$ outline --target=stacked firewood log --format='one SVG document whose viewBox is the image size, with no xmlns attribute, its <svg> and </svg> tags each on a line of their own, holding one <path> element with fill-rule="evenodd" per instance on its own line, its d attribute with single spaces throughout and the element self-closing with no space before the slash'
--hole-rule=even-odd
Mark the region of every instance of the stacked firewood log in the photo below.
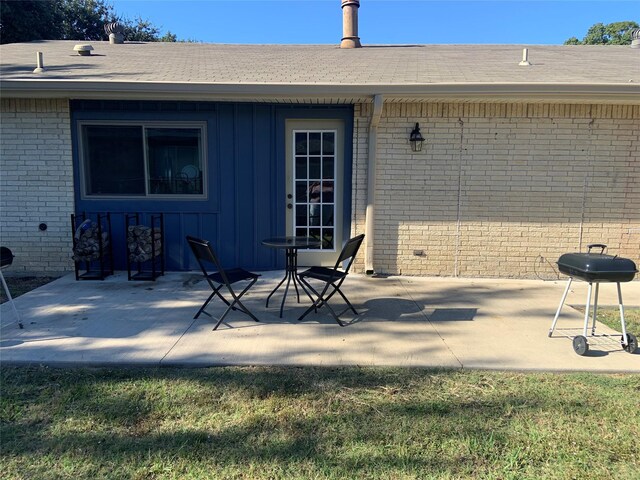
<svg viewBox="0 0 640 480">
<path fill-rule="evenodd" d="M 110 239 L 108 232 L 99 232 L 98 224 L 89 220 L 87 220 L 80 225 L 76 231 L 74 236 L 73 259 L 75 262 L 82 261 L 87 262 L 99 259 L 102 254 L 106 254 Z"/>
<path fill-rule="evenodd" d="M 162 253 L 162 233 L 157 229 L 153 229 L 147 226 L 141 225 L 132 225 L 128 227 L 127 236 L 127 243 L 129 255 L 129 260 L 135 262 L 144 262 Z"/>
</svg>

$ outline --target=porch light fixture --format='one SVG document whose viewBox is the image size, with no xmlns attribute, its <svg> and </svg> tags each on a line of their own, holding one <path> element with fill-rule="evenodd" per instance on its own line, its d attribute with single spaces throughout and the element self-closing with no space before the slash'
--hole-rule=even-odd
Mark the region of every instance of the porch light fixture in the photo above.
<svg viewBox="0 0 640 480">
<path fill-rule="evenodd" d="M 409 141 L 411 145 L 412 152 L 418 152 L 422 150 L 423 143 L 425 140 L 420 131 L 419 123 L 416 123 L 415 126 L 410 135 Z"/>
</svg>

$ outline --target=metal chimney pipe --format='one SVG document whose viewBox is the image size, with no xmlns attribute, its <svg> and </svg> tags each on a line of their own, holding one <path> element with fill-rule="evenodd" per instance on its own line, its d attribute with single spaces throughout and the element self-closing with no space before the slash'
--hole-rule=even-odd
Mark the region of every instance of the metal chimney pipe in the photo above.
<svg viewBox="0 0 640 480">
<path fill-rule="evenodd" d="M 358 36 L 358 11 L 360 4 L 359 0 L 342 0 L 343 22 L 343 37 L 341 41 L 340 48 L 361 48 L 360 38 Z"/>
</svg>

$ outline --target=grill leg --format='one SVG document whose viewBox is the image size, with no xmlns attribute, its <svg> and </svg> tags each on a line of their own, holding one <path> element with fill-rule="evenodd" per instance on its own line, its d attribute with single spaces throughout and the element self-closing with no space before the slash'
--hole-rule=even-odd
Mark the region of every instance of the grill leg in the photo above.
<svg viewBox="0 0 640 480">
<path fill-rule="evenodd" d="M 618 299 L 619 303 L 620 317 L 621 321 L 622 337 L 624 342 L 627 343 L 627 337 L 626 326 L 624 316 L 624 308 L 622 299 L 620 283 L 618 281 L 617 283 Z"/>
<path fill-rule="evenodd" d="M 597 310 L 599 291 L 599 283 L 596 283 L 595 292 L 592 320 L 592 331 L 591 329 L 592 336 L 595 335 L 596 323 Z"/>
<path fill-rule="evenodd" d="M 587 333 L 589 321 L 589 316 L 591 304 L 593 284 L 590 281 L 587 294 L 587 299 L 585 309 L 584 326 L 583 330 L 583 334 L 585 338 L 587 337 Z"/>
<path fill-rule="evenodd" d="M 8 300 L 14 312 L 19 328 L 23 328 L 22 320 L 16 307 L 14 303 L 8 287 L 6 283 L 5 278 L 0 270 L 0 279 L 6 295 Z M 16 322 L 11 322 L 14 323 Z M 626 334 L 625 337 L 626 339 Z"/>
<path fill-rule="evenodd" d="M 572 282 L 572 278 L 570 276 L 569 278 L 566 287 L 559 306 L 556 313 L 551 327 L 549 331 L 548 336 L 551 337 L 556 326 L 560 313 L 569 291 Z"/>
</svg>

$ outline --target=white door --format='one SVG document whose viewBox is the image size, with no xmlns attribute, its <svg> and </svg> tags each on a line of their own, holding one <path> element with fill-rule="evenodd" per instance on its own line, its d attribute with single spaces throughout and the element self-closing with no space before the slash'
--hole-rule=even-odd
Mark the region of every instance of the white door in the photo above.
<svg viewBox="0 0 640 480">
<path fill-rule="evenodd" d="M 343 200 L 343 172 L 344 126 L 342 121 L 334 120 L 287 120 L 286 125 L 286 144 L 287 166 L 286 170 L 287 200 L 287 235 L 308 236 L 321 240 L 322 244 L 319 248 L 311 250 L 300 250 L 298 256 L 298 265 L 334 265 L 341 248 Z"/>
</svg>

